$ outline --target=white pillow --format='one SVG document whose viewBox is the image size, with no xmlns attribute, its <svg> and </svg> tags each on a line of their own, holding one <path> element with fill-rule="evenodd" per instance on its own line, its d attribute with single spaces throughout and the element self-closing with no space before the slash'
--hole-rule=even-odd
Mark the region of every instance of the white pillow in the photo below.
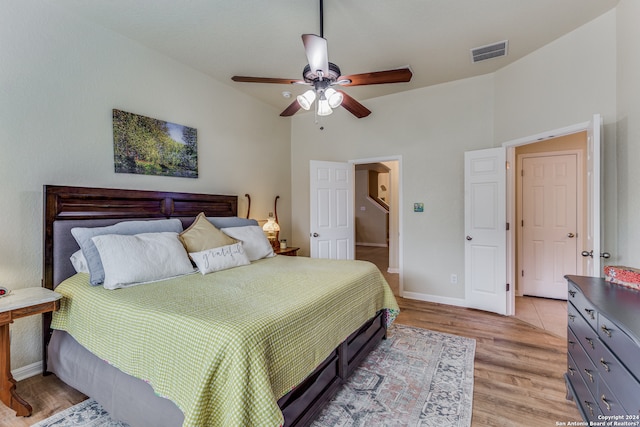
<svg viewBox="0 0 640 427">
<path fill-rule="evenodd" d="M 195 263 L 200 271 L 203 275 L 209 273 L 223 270 L 239 266 L 250 264 L 249 259 L 244 251 L 242 243 L 239 242 L 234 244 L 205 250 L 204 251 L 189 253 L 190 257 Z"/>
<path fill-rule="evenodd" d="M 82 250 L 78 250 L 71 255 L 70 260 L 74 268 L 77 273 L 89 273 L 89 269 L 87 261 L 83 254 Z"/>
<path fill-rule="evenodd" d="M 241 227 L 235 227 L 223 228 L 220 230 L 229 236 L 242 242 L 245 251 L 250 261 L 254 261 L 263 258 L 276 256 L 269 242 L 262 229 L 258 226 L 245 226 Z"/>
<path fill-rule="evenodd" d="M 120 235 L 110 234 L 91 237 L 98 251 L 105 271 L 105 278 L 103 286 L 108 289 L 115 289 L 123 287 L 177 276 L 190 273 L 194 271 L 187 254 L 176 232 L 162 232 L 158 233 L 145 233 L 133 235 Z"/>
</svg>

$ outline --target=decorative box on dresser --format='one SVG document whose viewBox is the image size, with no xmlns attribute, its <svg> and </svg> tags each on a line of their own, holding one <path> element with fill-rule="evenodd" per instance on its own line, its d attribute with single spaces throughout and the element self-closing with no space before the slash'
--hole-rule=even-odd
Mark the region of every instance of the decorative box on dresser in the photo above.
<svg viewBox="0 0 640 427">
<path fill-rule="evenodd" d="M 599 278 L 578 276 L 565 276 L 568 281 L 568 342 L 567 371 L 565 375 L 567 390 L 567 398 L 574 400 L 585 421 L 596 423 L 616 419 L 611 417 L 618 416 L 617 422 L 627 422 L 619 425 L 640 426 L 640 291 L 635 290 L 611 283 Z"/>
</svg>

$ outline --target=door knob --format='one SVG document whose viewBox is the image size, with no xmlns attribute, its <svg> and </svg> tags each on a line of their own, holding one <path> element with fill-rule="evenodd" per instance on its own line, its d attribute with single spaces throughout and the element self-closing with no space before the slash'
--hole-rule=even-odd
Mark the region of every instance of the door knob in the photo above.
<svg viewBox="0 0 640 427">
<path fill-rule="evenodd" d="M 593 250 L 590 251 L 582 251 L 581 254 L 583 257 L 592 257 L 593 259 Z"/>
<path fill-rule="evenodd" d="M 466 240 L 471 241 L 472 239 L 472 237 L 468 235 L 466 236 Z"/>
<path fill-rule="evenodd" d="M 570 233 L 567 234 L 567 237 L 570 238 L 574 238 L 575 236 L 575 234 L 570 232 Z"/>
<path fill-rule="evenodd" d="M 608 259 L 611 257 L 610 253 L 606 252 L 602 252 L 600 256 L 603 258 Z"/>
<path fill-rule="evenodd" d="M 319 237 L 319 234 L 314 232 L 313 234 L 312 232 L 312 237 Z"/>
</svg>

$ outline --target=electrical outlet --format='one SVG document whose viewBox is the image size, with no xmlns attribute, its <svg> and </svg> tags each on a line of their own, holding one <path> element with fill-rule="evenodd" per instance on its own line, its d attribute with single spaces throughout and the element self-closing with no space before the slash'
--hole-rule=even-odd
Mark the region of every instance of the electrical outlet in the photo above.
<svg viewBox="0 0 640 427">
<path fill-rule="evenodd" d="M 456 284 L 458 283 L 458 279 L 457 274 L 451 274 L 450 279 L 450 283 L 452 284 Z"/>
</svg>

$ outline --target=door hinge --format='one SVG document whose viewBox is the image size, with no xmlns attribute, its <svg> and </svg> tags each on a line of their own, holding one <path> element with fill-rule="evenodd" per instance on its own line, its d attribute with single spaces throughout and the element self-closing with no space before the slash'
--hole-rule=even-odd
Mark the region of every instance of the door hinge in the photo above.
<svg viewBox="0 0 640 427">
<path fill-rule="evenodd" d="M 521 177 L 524 177 L 524 171 L 525 170 L 521 169 Z"/>
<path fill-rule="evenodd" d="M 524 220 L 521 220 L 521 227 L 524 227 Z"/>
<path fill-rule="evenodd" d="M 509 231 L 510 229 L 510 225 L 507 221 L 506 226 L 506 230 Z"/>
<path fill-rule="evenodd" d="M 521 273 L 521 277 L 524 277 L 524 270 L 522 270 Z"/>
<path fill-rule="evenodd" d="M 510 290 L 510 285 L 508 282 L 506 285 L 506 291 L 509 292 Z"/>
</svg>

